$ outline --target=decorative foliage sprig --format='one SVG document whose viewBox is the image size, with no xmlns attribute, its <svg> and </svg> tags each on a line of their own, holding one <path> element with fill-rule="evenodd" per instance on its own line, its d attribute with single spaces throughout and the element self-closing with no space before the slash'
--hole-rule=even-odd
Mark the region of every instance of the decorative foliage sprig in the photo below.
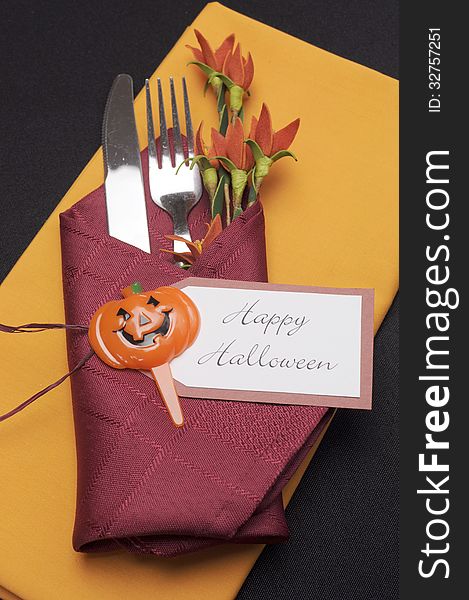
<svg viewBox="0 0 469 600">
<path fill-rule="evenodd" d="M 199 46 L 186 46 L 191 50 L 194 60 L 189 63 L 197 66 L 206 76 L 205 90 L 212 88 L 216 96 L 219 118 L 218 129 L 212 128 L 210 134 L 210 145 L 206 144 L 203 137 L 203 122 L 198 128 L 195 139 L 195 156 L 189 160 L 190 169 L 197 165 L 200 171 L 204 186 L 210 198 L 212 222 L 205 238 L 201 241 L 187 243 L 190 252 L 177 255 L 190 266 L 221 231 L 223 215 L 227 226 L 243 212 L 243 206 L 250 206 L 256 202 L 261 185 L 275 162 L 284 157 L 297 158 L 289 149 L 297 133 L 300 122 L 299 117 L 278 131 L 274 130 L 269 109 L 264 102 L 258 118 L 252 116 L 249 134 L 246 136 L 243 123 L 244 117 L 244 101 L 250 94 L 250 88 L 254 75 L 254 64 L 251 54 L 243 55 L 240 44 L 235 44 L 235 34 L 228 35 L 215 50 L 201 32 L 194 30 Z M 167 238 L 176 239 L 172 235 Z"/>
<path fill-rule="evenodd" d="M 299 127 L 300 119 L 296 119 L 277 132 L 273 130 L 270 112 L 266 104 L 263 104 L 259 118 L 252 116 L 251 126 L 249 137 L 246 141 L 252 152 L 254 158 L 255 164 L 252 174 L 252 178 L 254 187 L 257 193 L 263 180 L 268 175 L 271 165 L 281 158 L 286 157 L 291 157 L 297 160 L 294 154 L 288 150 L 295 137 Z"/>
<path fill-rule="evenodd" d="M 233 220 L 242 213 L 242 202 L 245 189 L 248 182 L 248 178 L 254 165 L 254 161 L 251 150 L 245 143 L 245 139 L 242 121 L 238 116 L 233 123 L 229 123 L 225 136 L 212 128 L 212 140 L 213 146 L 216 152 L 216 158 L 221 161 L 224 167 L 228 170 L 231 180 L 233 211 Z"/>
<path fill-rule="evenodd" d="M 203 240 L 189 241 L 180 236 L 174 235 L 166 235 L 165 237 L 170 240 L 174 240 L 184 242 L 189 249 L 189 252 L 178 253 L 171 250 L 162 249 L 162 251 L 174 254 L 179 259 L 187 263 L 187 266 L 190 266 L 199 258 L 203 251 L 207 249 L 223 229 L 220 215 L 216 215 L 210 224 L 207 224 L 207 232 Z"/>
<path fill-rule="evenodd" d="M 213 51 L 208 41 L 198 30 L 194 30 L 201 49 L 189 46 L 195 58 L 190 64 L 196 64 L 207 76 L 207 84 L 212 86 L 219 100 L 219 112 L 222 113 L 224 102 L 224 86 L 228 90 L 230 101 L 229 105 L 232 113 L 233 120 L 241 113 L 244 95 L 249 93 L 249 88 L 252 82 L 254 74 L 254 66 L 252 57 L 249 52 L 246 58 L 242 54 L 241 47 L 239 43 L 234 48 L 235 38 L 233 33 L 225 39 L 216 51 Z"/>
</svg>

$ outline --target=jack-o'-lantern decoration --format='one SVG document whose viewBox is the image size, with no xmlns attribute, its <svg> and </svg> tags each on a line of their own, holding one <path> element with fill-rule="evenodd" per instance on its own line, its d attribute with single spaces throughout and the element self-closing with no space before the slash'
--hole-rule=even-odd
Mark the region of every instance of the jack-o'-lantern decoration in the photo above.
<svg viewBox="0 0 469 600">
<path fill-rule="evenodd" d="M 120 369 L 126 368 L 150 371 L 172 418 L 176 425 L 181 426 L 183 422 L 182 413 L 169 366 L 170 361 L 192 345 L 198 334 L 200 322 L 199 312 L 191 299 L 176 287 L 162 287 L 144 293 L 139 283 L 135 283 L 122 291 L 123 299 L 111 301 L 100 307 L 92 317 L 89 328 L 89 337 L 91 345 L 99 358 L 112 367 Z"/>
</svg>

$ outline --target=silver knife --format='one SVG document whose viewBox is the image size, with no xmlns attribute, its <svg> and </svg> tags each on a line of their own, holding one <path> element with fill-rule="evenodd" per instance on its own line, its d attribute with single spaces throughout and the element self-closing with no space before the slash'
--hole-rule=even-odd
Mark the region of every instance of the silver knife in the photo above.
<svg viewBox="0 0 469 600">
<path fill-rule="evenodd" d="M 128 74 L 120 74 L 114 80 L 107 100 L 103 123 L 103 149 L 105 180 L 105 190 L 109 235 L 149 253 L 150 253 L 150 244 L 141 160 L 133 104 L 133 80 Z"/>
</svg>

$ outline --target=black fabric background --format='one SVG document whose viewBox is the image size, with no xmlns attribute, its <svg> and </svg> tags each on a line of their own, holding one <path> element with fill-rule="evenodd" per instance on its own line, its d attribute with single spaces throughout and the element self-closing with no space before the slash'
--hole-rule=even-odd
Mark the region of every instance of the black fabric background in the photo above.
<svg viewBox="0 0 469 600">
<path fill-rule="evenodd" d="M 200 0 L 81 0 L 0 0 L 0 282 L 12 267 L 100 144 L 102 111 L 112 79 L 119 71 L 132 74 L 137 91 L 204 5 Z M 373 412 L 339 411 L 289 506 L 290 542 L 266 548 L 243 586 L 238 600 L 270 599 L 385 600 L 398 598 L 398 319 L 396 302 L 376 338 Z M 226 0 L 226 5 L 316 45 L 397 78 L 398 60 L 398 0 L 292 0 L 286 3 L 269 0 Z"/>
</svg>

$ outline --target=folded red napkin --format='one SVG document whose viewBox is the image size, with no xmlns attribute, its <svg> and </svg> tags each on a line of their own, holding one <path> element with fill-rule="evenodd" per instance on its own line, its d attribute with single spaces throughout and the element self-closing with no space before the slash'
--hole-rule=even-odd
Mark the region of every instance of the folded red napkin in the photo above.
<svg viewBox="0 0 469 600">
<path fill-rule="evenodd" d="M 78 473 L 77 505 L 73 544 L 76 551 L 95 552 L 123 547 L 131 552 L 171 556 L 223 542 L 272 542 L 284 540 L 288 534 L 280 492 L 331 417 L 325 408 L 262 404 L 181 398 L 186 425 L 175 428 L 151 379 L 136 371 L 111 369 L 94 354 L 72 378 L 72 390 L 77 449 Z M 64 296 L 67 323 L 88 324 L 92 315 L 101 304 L 121 297 L 120 290 L 136 281 L 148 290 L 192 276 L 254 281 L 267 281 L 263 210 L 259 202 L 244 212 L 207 249 L 193 267 L 186 272 L 175 265 L 172 256 L 159 250 L 172 245 L 163 235 L 172 233 L 171 218 L 151 202 L 147 186 L 146 193 L 152 251 L 151 256 L 108 235 L 104 191 L 102 186 L 61 215 L 61 228 Z M 190 214 L 190 228 L 193 239 L 203 239 L 209 219 L 208 202 L 204 196 Z M 90 351 L 87 336 L 79 332 L 69 332 L 67 341 L 69 363 L 72 367 Z M 144 155 L 142 161 L 145 172 L 147 161 Z"/>
</svg>

